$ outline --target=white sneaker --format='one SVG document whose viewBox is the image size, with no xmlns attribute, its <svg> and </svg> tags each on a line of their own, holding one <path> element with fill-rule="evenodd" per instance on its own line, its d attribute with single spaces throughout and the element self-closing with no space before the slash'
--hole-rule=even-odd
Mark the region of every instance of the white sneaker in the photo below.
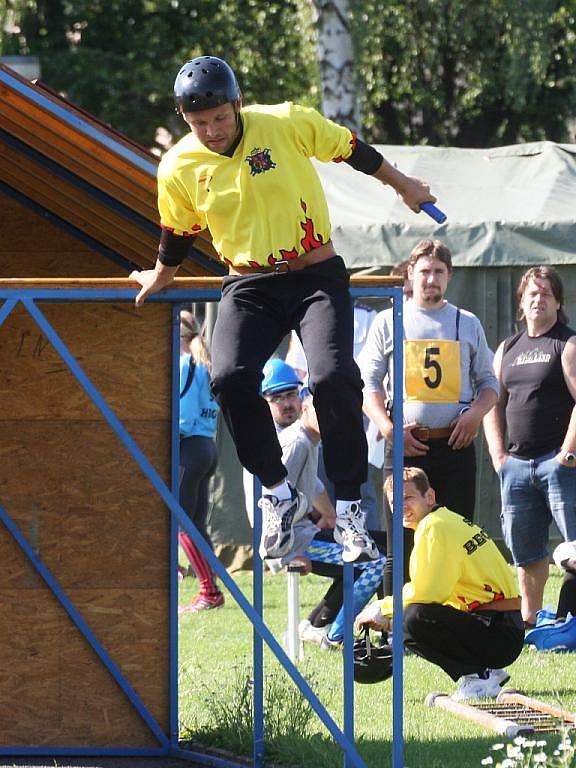
<svg viewBox="0 0 576 768">
<path fill-rule="evenodd" d="M 507 683 L 511 676 L 503 669 L 488 669 L 483 675 L 477 674 L 464 675 L 460 679 L 458 687 L 451 697 L 453 701 L 474 700 L 489 698 L 496 698 L 500 691 L 503 685 Z"/>
<path fill-rule="evenodd" d="M 294 540 L 293 525 L 306 515 L 308 506 L 305 496 L 294 488 L 290 488 L 292 494 L 290 499 L 280 500 L 271 495 L 264 495 L 257 504 L 262 511 L 262 533 L 259 551 L 261 558 L 279 558 L 289 553 L 293 549 Z"/>
<path fill-rule="evenodd" d="M 314 627 L 309 620 L 305 619 L 300 622 L 299 627 L 299 636 L 302 641 L 312 643 L 320 646 L 322 642 L 323 638 L 325 638 L 332 625 L 330 624 L 323 627 Z"/>
<path fill-rule="evenodd" d="M 556 565 L 560 568 L 572 571 L 576 571 L 576 541 L 571 541 L 567 542 L 563 542 L 556 547 L 553 553 L 553 558 Z"/>
<path fill-rule="evenodd" d="M 341 651 L 343 646 L 342 641 L 332 640 L 328 637 L 328 633 L 322 638 L 320 644 L 320 649 L 326 651 Z"/>
<path fill-rule="evenodd" d="M 352 501 L 348 506 L 345 515 L 337 515 L 334 531 L 334 540 L 343 547 L 342 557 L 344 562 L 372 560 L 378 559 L 379 551 L 365 528 L 364 521 L 364 515 L 358 503 Z"/>
</svg>

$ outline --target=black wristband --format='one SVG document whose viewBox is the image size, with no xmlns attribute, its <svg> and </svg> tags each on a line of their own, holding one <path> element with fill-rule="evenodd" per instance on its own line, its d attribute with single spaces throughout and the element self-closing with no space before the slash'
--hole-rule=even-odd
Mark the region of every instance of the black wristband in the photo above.
<svg viewBox="0 0 576 768">
<path fill-rule="evenodd" d="M 357 138 L 351 155 L 344 161 L 356 170 L 364 173 L 368 175 L 373 175 L 379 168 L 383 162 L 383 158 L 381 154 L 371 146 Z"/>
<path fill-rule="evenodd" d="M 195 238 L 193 236 L 187 237 L 176 235 L 168 229 L 162 228 L 161 231 L 158 253 L 158 260 L 164 265 L 170 267 L 175 267 L 180 265 L 186 256 L 189 248 Z"/>
</svg>

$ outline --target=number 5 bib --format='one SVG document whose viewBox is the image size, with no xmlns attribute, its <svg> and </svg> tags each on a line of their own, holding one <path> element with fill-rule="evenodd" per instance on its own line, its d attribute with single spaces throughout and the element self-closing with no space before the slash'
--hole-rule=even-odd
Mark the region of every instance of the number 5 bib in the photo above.
<svg viewBox="0 0 576 768">
<path fill-rule="evenodd" d="M 460 342 L 453 340 L 427 339 L 404 340 L 405 384 L 405 397 L 407 401 L 413 402 L 436 403 L 459 403 L 461 391 L 461 369 Z"/>
</svg>

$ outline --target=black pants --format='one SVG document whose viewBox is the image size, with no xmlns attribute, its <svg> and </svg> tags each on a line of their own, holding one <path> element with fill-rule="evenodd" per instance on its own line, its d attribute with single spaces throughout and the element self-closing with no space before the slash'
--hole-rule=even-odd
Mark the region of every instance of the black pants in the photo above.
<svg viewBox="0 0 576 768">
<path fill-rule="evenodd" d="M 436 494 L 437 503 L 448 508 L 465 518 L 472 521 L 474 517 L 475 505 L 476 459 L 475 447 L 473 442 L 466 448 L 454 451 L 448 444 L 448 439 L 432 439 L 427 442 L 429 450 L 425 456 L 404 458 L 404 465 L 418 467 L 425 471 Z"/>
<path fill-rule="evenodd" d="M 218 459 L 215 440 L 204 436 L 191 436 L 180 439 L 180 480 L 179 491 L 180 503 L 207 543 L 213 548 L 207 529 L 207 519 L 209 507 L 209 482 L 216 469 Z M 201 585 L 201 589 L 204 593 L 215 594 L 219 592 L 212 569 L 205 558 L 187 533 L 180 531 L 179 541 L 192 565 Z"/>
<path fill-rule="evenodd" d="M 335 485 L 337 498 L 347 500 L 360 499 L 360 487 L 367 477 L 367 449 L 362 420 L 362 382 L 353 355 L 353 308 L 349 290 L 349 279 L 342 259 L 338 256 L 299 271 L 284 273 L 268 273 L 224 278 L 220 305 L 212 341 L 212 388 L 233 438 L 241 463 L 267 487 L 280 483 L 286 475 L 274 425 L 268 406 L 259 393 L 263 366 L 289 331 L 294 328 L 301 339 L 309 366 L 310 382 L 322 437 L 327 475 Z"/>
<path fill-rule="evenodd" d="M 436 494 L 437 503 L 444 506 L 469 520 L 473 520 L 475 505 L 476 456 L 474 443 L 464 449 L 452 451 L 446 439 L 432 439 L 428 441 L 429 451 L 425 457 L 404 457 L 404 466 L 418 467 L 425 471 Z M 392 513 L 385 497 L 383 503 L 388 539 L 387 560 L 384 573 L 384 589 L 386 594 L 392 594 L 392 565 L 393 561 L 392 526 Z M 404 584 L 409 580 L 408 570 L 410 554 L 413 548 L 414 530 L 404 528 Z M 392 457 L 391 449 L 387 451 L 385 469 L 389 475 L 392 470 Z"/>
<path fill-rule="evenodd" d="M 418 655 L 439 666 L 455 681 L 464 675 L 482 672 L 489 668 L 498 669 L 512 663 L 521 653 L 524 640 L 524 629 L 520 611 L 501 612 L 491 611 L 467 613 L 448 606 L 435 604 L 413 604 L 406 607 L 404 614 L 405 645 Z"/>
<path fill-rule="evenodd" d="M 197 436 L 180 439 L 180 475 L 179 494 L 180 504 L 199 530 L 205 540 L 211 545 L 206 525 L 209 508 L 209 487 L 210 479 L 216 470 L 218 459 L 215 441 L 209 437 Z"/>
</svg>

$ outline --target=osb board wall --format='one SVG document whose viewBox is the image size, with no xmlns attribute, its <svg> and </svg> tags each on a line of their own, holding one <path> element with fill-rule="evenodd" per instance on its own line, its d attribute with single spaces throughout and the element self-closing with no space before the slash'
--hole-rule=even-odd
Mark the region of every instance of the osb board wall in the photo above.
<svg viewBox="0 0 576 768">
<path fill-rule="evenodd" d="M 111 260 L 93 250 L 65 230 L 58 227 L 47 219 L 13 199 L 0 191 L 0 277 L 10 278 L 19 277 L 123 277 L 128 275 L 124 269 Z"/>
<path fill-rule="evenodd" d="M 0 501 L 57 580 L 164 732 L 168 733 L 169 675 L 168 593 L 169 581 L 169 513 L 149 483 L 22 305 L 18 305 L 0 328 Z M 155 747 L 158 742 L 0 522 L 0 615 L 0 746 Z M 169 484 L 170 432 L 170 343 L 171 309 L 168 304 L 150 304 L 137 311 L 129 304 L 38 304 L 50 322 L 162 477 Z"/>
</svg>

